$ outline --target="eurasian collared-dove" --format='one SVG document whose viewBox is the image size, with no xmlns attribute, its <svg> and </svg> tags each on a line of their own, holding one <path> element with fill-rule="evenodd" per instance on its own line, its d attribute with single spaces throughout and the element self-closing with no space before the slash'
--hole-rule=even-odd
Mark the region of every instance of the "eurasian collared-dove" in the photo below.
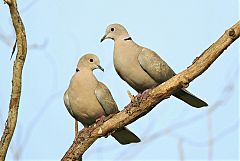
<svg viewBox="0 0 240 161">
<path fill-rule="evenodd" d="M 119 76 L 138 92 L 140 93 L 147 89 L 152 88 L 166 81 L 175 75 L 175 73 L 168 65 L 165 61 L 160 58 L 160 56 L 153 51 L 147 48 L 141 46 L 135 43 L 129 35 L 126 29 L 122 25 L 118 24 L 112 24 L 107 27 L 106 32 L 101 41 L 101 42 L 106 39 L 114 39 L 114 66 Z M 207 106 L 207 103 L 206 103 L 189 92 L 184 88 L 183 88 L 174 93 L 173 95 L 194 107 L 200 107 Z"/>
<path fill-rule="evenodd" d="M 101 69 L 103 72 L 103 68 L 100 66 L 100 62 L 97 56 L 93 54 L 87 54 L 80 58 L 77 66 L 76 71 L 71 80 L 69 86 L 64 95 L 64 102 L 66 107 L 69 112 L 75 119 L 79 121 L 86 127 L 92 124 L 99 118 L 103 116 L 107 116 L 118 112 L 118 108 L 110 92 L 106 86 L 102 83 L 96 79 L 96 78 L 93 74 L 93 69 Z M 140 142 L 140 139 L 133 133 L 125 127 L 117 130 L 112 135 L 119 143 L 124 144 L 135 143 Z"/>
</svg>

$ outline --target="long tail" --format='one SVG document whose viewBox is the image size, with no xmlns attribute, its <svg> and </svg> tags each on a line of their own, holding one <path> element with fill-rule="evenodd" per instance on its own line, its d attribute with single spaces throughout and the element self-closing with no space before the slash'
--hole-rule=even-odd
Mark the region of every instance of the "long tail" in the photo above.
<svg viewBox="0 0 240 161">
<path fill-rule="evenodd" d="M 176 97 L 180 99 L 190 105 L 194 107 L 199 108 L 206 106 L 208 106 L 208 104 L 202 100 L 195 96 L 185 89 L 184 88 L 180 90 L 173 94 Z"/>
<path fill-rule="evenodd" d="M 133 143 L 137 143 L 141 141 L 135 134 L 125 127 L 124 127 L 120 129 L 119 129 L 111 135 L 119 142 L 119 143 L 124 145 L 127 144 Z"/>
</svg>

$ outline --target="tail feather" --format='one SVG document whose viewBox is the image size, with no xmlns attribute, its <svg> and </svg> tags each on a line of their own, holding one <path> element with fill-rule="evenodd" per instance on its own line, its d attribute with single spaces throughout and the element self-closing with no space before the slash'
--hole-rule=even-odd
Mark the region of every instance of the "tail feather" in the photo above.
<svg viewBox="0 0 240 161">
<path fill-rule="evenodd" d="M 206 106 L 208 106 L 208 104 L 202 100 L 195 96 L 185 89 L 184 88 L 180 90 L 173 94 L 176 97 L 180 99 L 190 105 L 194 107 L 199 108 Z"/>
<path fill-rule="evenodd" d="M 120 129 L 119 129 L 112 134 L 112 135 L 119 143 L 124 145 L 127 144 L 133 143 L 137 143 L 141 141 L 135 134 L 125 127 L 124 127 Z"/>
</svg>

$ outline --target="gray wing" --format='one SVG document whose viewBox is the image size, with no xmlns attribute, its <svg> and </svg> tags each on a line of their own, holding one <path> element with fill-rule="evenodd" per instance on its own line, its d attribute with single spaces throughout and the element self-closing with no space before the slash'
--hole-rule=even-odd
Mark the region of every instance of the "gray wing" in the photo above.
<svg viewBox="0 0 240 161">
<path fill-rule="evenodd" d="M 149 49 L 145 48 L 144 47 L 138 57 L 138 60 L 141 66 L 145 72 L 149 74 L 149 76 L 155 80 L 156 82 L 161 83 L 162 83 L 169 79 L 175 75 L 175 73 L 168 65 L 165 61 L 161 59 L 159 55 L 158 55 L 153 51 Z"/>
<path fill-rule="evenodd" d="M 95 93 L 98 100 L 107 115 L 112 114 L 118 112 L 118 108 L 109 90 L 103 83 L 99 82 L 95 90 Z"/>
<path fill-rule="evenodd" d="M 70 102 L 68 94 L 68 90 L 66 90 L 66 92 L 64 94 L 64 103 L 68 111 L 72 116 L 73 118 L 74 116 L 74 115 L 70 105 Z"/>
</svg>

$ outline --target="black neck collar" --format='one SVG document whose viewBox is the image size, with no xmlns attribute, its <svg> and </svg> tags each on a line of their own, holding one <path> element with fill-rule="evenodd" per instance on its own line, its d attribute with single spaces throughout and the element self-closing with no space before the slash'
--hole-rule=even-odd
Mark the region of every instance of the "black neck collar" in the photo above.
<svg viewBox="0 0 240 161">
<path fill-rule="evenodd" d="M 78 70 L 80 69 L 76 68 L 76 72 L 80 71 Z"/>
<path fill-rule="evenodd" d="M 124 39 L 125 41 L 132 40 L 132 39 L 133 38 L 129 37 Z"/>
</svg>

